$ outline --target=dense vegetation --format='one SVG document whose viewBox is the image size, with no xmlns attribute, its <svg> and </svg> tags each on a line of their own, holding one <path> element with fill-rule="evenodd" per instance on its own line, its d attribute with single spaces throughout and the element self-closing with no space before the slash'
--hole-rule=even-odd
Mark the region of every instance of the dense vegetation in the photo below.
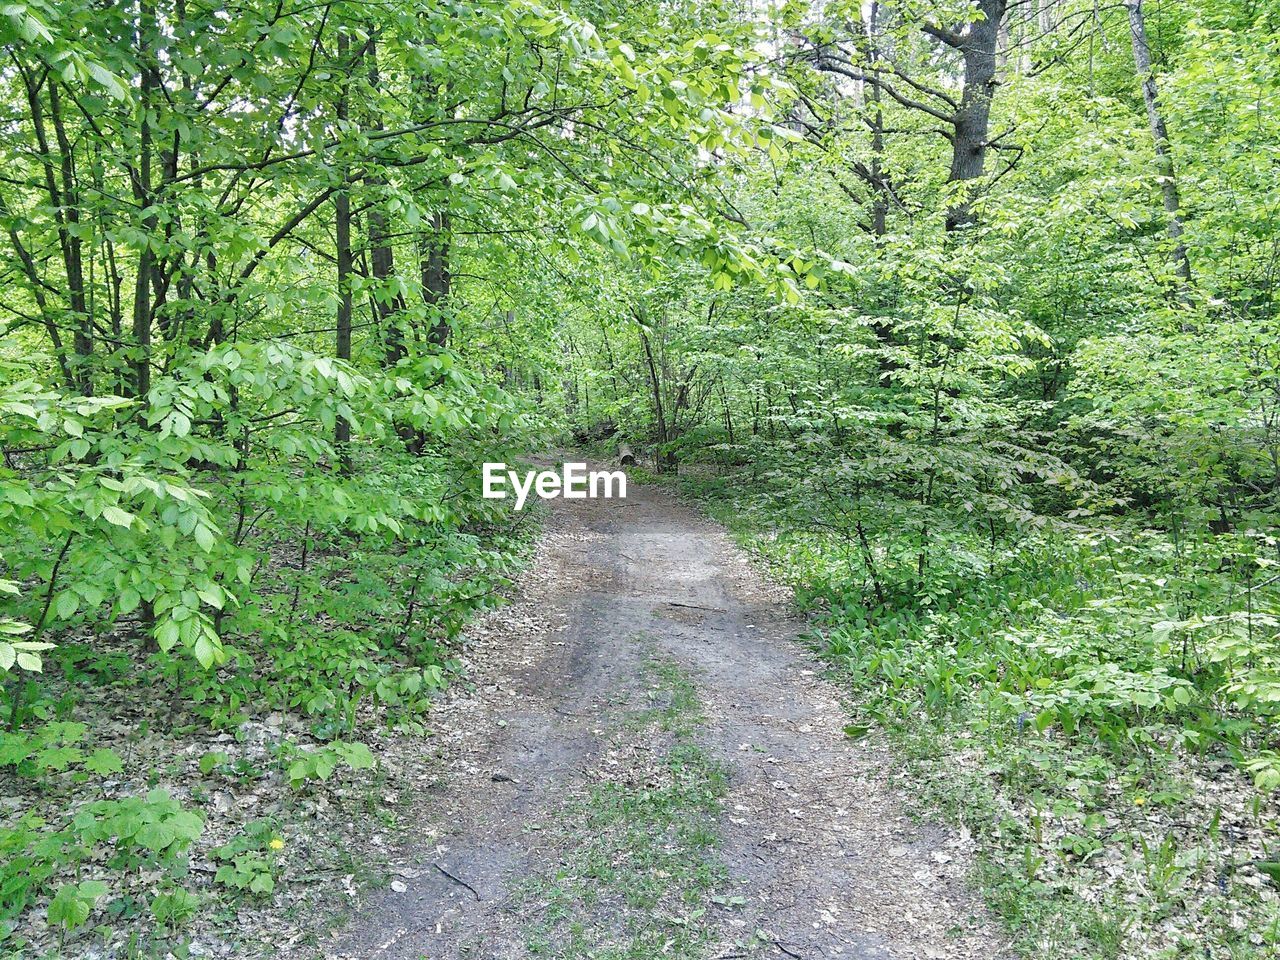
<svg viewBox="0 0 1280 960">
<path fill-rule="evenodd" d="M 271 713 L 302 719 L 306 741 L 273 740 L 269 763 L 299 789 L 375 762 L 361 736 L 372 724 L 420 730 L 433 695 L 457 675 L 456 640 L 471 613 L 494 602 L 530 536 L 507 506 L 479 499 L 479 467 L 562 440 L 626 439 L 727 518 L 788 579 L 818 619 L 815 641 L 859 695 L 850 735 L 881 725 L 904 735 L 904 750 L 972 769 L 938 790 L 988 843 L 992 897 L 1040 956 L 1260 956 L 1280 942 L 1275 893 L 1258 879 L 1280 874 L 1272 797 L 1280 785 L 1280 559 L 1275 526 L 1280 488 L 1280 154 L 1280 3 L 1175 1 L 963 0 L 747 4 L 716 0 L 630 2 L 137 3 L 25 0 L 0 8 L 0 157 L 0 549 L 3 809 L 0 926 L 14 950 L 41 930 L 72 937 L 92 918 L 150 913 L 162 944 L 212 896 L 269 896 L 278 836 L 258 821 L 217 847 L 213 885 L 189 877 L 184 855 L 219 815 L 190 788 L 178 799 L 122 745 L 152 729 L 249 731 Z M 187 777 L 264 777 L 213 751 L 189 765 Z M 87 861 L 108 863 L 119 883 L 78 879 Z"/>
</svg>

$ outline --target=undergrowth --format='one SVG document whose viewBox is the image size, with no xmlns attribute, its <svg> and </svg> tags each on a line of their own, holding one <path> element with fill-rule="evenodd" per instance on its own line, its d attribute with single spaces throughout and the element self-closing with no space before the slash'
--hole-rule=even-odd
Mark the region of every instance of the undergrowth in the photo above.
<svg viewBox="0 0 1280 960">
<path fill-rule="evenodd" d="M 1009 547 L 952 531 L 924 584 L 898 581 L 881 600 L 871 594 L 847 543 L 827 530 L 788 524 L 766 497 L 752 498 L 749 485 L 704 476 L 683 486 L 795 591 L 797 603 L 812 619 L 807 640 L 854 695 L 849 737 L 886 730 L 907 762 L 902 785 L 924 815 L 943 815 L 974 833 L 983 852 L 976 879 L 1026 955 L 1041 960 L 1108 960 L 1131 957 L 1244 958 L 1272 956 L 1280 941 L 1280 907 L 1273 884 L 1280 865 L 1276 810 L 1268 801 L 1275 730 L 1267 713 L 1236 694 L 1275 666 L 1262 640 L 1249 666 L 1221 654 L 1243 640 L 1230 612 L 1246 600 L 1226 577 L 1215 577 L 1223 545 L 1174 546 L 1154 532 L 1132 529 L 1120 536 L 1059 529 L 1030 535 Z M 1254 611 L 1275 598 L 1254 594 Z"/>
</svg>

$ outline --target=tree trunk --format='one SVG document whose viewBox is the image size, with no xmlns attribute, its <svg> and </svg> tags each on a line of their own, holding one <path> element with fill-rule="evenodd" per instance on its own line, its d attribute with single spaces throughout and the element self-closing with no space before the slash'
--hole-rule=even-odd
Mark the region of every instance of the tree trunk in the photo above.
<svg viewBox="0 0 1280 960">
<path fill-rule="evenodd" d="M 640 329 L 640 336 L 646 357 L 647 365 L 655 407 L 657 446 L 655 457 L 655 467 L 658 472 L 664 472 L 669 464 L 668 456 L 665 446 L 670 437 L 665 414 L 662 393 L 662 386 L 649 339 L 641 322 Z"/>
<path fill-rule="evenodd" d="M 135 199 L 142 210 L 150 207 L 152 200 L 151 166 L 152 162 L 152 136 L 149 116 L 157 80 L 156 70 L 151 61 L 150 47 L 156 27 L 154 0 L 142 0 L 137 35 L 138 48 L 141 61 L 139 108 L 140 145 L 137 175 L 134 184 Z M 140 253 L 135 282 L 132 327 L 132 346 L 135 353 L 132 362 L 134 376 L 133 397 L 144 400 L 149 390 L 152 313 L 151 308 L 152 275 L 154 263 L 154 254 L 149 241 L 157 222 L 156 216 L 152 214 L 144 218 L 143 231 L 149 242 Z"/>
<path fill-rule="evenodd" d="M 87 395 L 93 392 L 88 364 L 92 345 L 90 320 L 85 310 L 80 231 L 80 208 L 72 147 L 64 126 L 56 74 L 47 73 L 51 116 L 58 145 L 57 172 L 45 125 L 45 115 L 41 90 L 44 82 L 19 63 L 49 202 L 52 209 L 67 282 L 70 311 L 75 317 L 74 343 L 76 358 L 74 362 L 67 358 L 55 320 L 48 312 L 36 265 L 14 228 L 9 230 L 15 249 L 23 263 L 23 270 L 32 284 L 32 295 L 40 308 L 43 322 L 54 346 L 60 369 L 68 379 L 69 385 Z"/>
<path fill-rule="evenodd" d="M 386 178 L 378 174 L 369 176 L 367 181 L 375 195 L 372 199 L 368 211 L 368 234 L 372 277 L 380 284 L 385 285 L 394 274 L 394 254 L 387 225 L 389 221 L 383 199 L 375 194 L 386 185 Z M 406 355 L 403 331 L 398 326 L 396 318 L 404 309 L 403 298 L 399 295 L 389 299 L 382 291 L 380 296 L 375 295 L 374 301 L 379 327 L 382 332 L 387 366 L 393 366 Z M 370 38 L 367 48 L 369 67 L 368 75 L 371 89 L 377 91 L 381 89 L 381 83 L 373 24 L 369 28 Z M 369 127 L 376 131 L 383 129 L 381 116 L 374 112 L 368 118 Z"/>
<path fill-rule="evenodd" d="M 339 360 L 351 361 L 352 292 L 351 287 L 352 264 L 351 235 L 350 186 L 345 169 L 342 188 L 334 196 L 336 242 L 337 280 L 339 299 L 336 323 L 335 354 Z M 350 422 L 339 415 L 335 424 L 335 439 L 343 469 L 349 467 Z M 341 126 L 348 117 L 348 87 L 344 82 L 337 107 L 337 116 Z M 340 68 L 345 69 L 348 50 L 348 39 L 345 33 L 340 33 L 338 41 Z"/>
<path fill-rule="evenodd" d="M 869 185 L 872 192 L 871 229 L 873 236 L 879 240 L 887 235 L 887 219 L 891 187 L 883 162 L 885 151 L 884 116 L 882 106 L 882 95 L 878 81 L 880 71 L 873 71 L 873 82 L 867 84 L 866 106 L 871 134 L 871 153 L 869 165 Z M 876 384 L 888 385 L 897 366 L 889 352 L 894 343 L 894 332 L 891 318 L 873 323 L 873 330 L 881 348 L 881 353 L 877 362 Z M 869 55 L 873 63 L 879 59 L 880 52 L 877 41 L 880 7 L 878 2 L 872 2 L 865 22 Z"/>
<path fill-rule="evenodd" d="M 1054 8 L 1056 4 L 1056 0 L 1038 0 L 1037 12 L 1039 33 L 1042 35 L 1047 35 L 1053 32 L 1055 28 Z"/>
<path fill-rule="evenodd" d="M 1166 232 L 1173 246 L 1171 260 L 1179 280 L 1180 296 L 1186 298 L 1192 276 L 1190 260 L 1183 238 L 1184 229 L 1180 211 L 1180 199 L 1171 147 L 1166 125 L 1161 112 L 1142 6 L 1142 0 L 1128 0 L 1127 7 L 1136 73 L 1141 84 L 1156 156 L 1156 163 L 1166 215 Z"/>
<path fill-rule="evenodd" d="M 50 113 L 59 147 L 63 203 L 65 207 L 65 229 L 59 230 L 66 273 L 70 308 L 75 315 L 73 340 L 76 359 L 76 382 L 82 394 L 89 396 L 93 394 L 92 372 L 90 368 L 92 349 L 92 319 L 89 314 L 85 289 L 81 234 L 80 229 L 81 216 L 80 199 L 72 145 L 65 126 L 57 80 L 51 74 L 49 78 Z"/>
<path fill-rule="evenodd" d="M 972 211 L 973 191 L 968 184 L 983 177 L 988 144 L 991 105 L 995 93 L 999 38 L 1007 7 L 1007 0 L 980 0 L 978 7 L 985 17 L 971 23 L 956 47 L 964 58 L 964 85 L 959 106 L 955 113 L 952 134 L 952 157 L 948 183 L 962 185 L 946 212 L 946 228 L 948 232 L 971 226 L 976 219 Z"/>
<path fill-rule="evenodd" d="M 883 159 L 885 150 L 884 133 L 884 120 L 881 103 L 881 92 L 878 82 L 869 83 L 866 90 L 868 121 L 872 134 L 870 166 L 872 197 L 871 226 L 873 235 L 877 238 L 885 237 L 887 230 L 887 217 L 889 202 L 889 187 L 883 167 Z M 873 2 L 866 18 L 866 29 L 871 61 L 875 62 L 879 56 L 877 45 L 877 20 L 879 12 L 879 2 Z"/>
<path fill-rule="evenodd" d="M 447 344 L 450 327 L 444 309 L 451 285 L 451 277 L 449 267 L 449 241 L 448 237 L 449 219 L 447 212 L 438 210 L 431 218 L 430 232 L 425 239 L 421 267 L 423 294 L 426 304 L 435 309 L 436 315 L 428 335 L 429 342 L 437 348 L 444 348 Z"/>
</svg>

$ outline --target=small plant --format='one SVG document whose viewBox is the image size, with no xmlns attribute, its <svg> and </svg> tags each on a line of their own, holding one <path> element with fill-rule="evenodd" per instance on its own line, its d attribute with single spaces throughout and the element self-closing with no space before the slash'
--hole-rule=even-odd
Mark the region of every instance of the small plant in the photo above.
<svg viewBox="0 0 1280 960">
<path fill-rule="evenodd" d="M 216 770 L 225 767 L 229 765 L 229 757 L 225 752 L 219 751 L 211 751 L 203 754 L 199 759 L 198 766 L 200 773 L 204 776 L 208 776 Z"/>
<path fill-rule="evenodd" d="M 100 748 L 95 750 L 84 762 L 84 769 L 88 772 L 103 776 L 121 772 L 123 768 L 123 762 L 117 753 L 110 749 Z"/>
<path fill-rule="evenodd" d="M 1174 835 L 1169 833 L 1157 844 L 1148 843 L 1145 837 L 1139 837 L 1139 845 L 1146 868 L 1150 889 L 1162 899 L 1166 898 L 1174 887 L 1180 883 L 1185 872 L 1178 862 L 1178 844 Z"/>
<path fill-rule="evenodd" d="M 143 798 L 132 797 L 121 800 L 104 800 L 89 805 L 73 818 L 71 829 L 78 840 L 85 845 L 112 842 L 117 852 L 111 863 L 127 868 L 151 861 L 168 863 L 188 848 L 203 833 L 204 821 L 199 814 L 186 810 L 163 789 L 154 789 Z"/>
<path fill-rule="evenodd" d="M 266 857 L 256 853 L 245 852 L 230 855 L 227 862 L 219 867 L 215 875 L 215 881 L 237 890 L 265 896 L 274 892 L 275 880 L 271 863 Z"/>
<path fill-rule="evenodd" d="M 105 882 L 96 880 L 87 880 L 74 884 L 61 886 L 46 909 L 46 916 L 50 925 L 57 928 L 59 932 L 59 944 L 65 939 L 65 934 L 74 930 L 85 923 L 89 917 L 96 901 L 107 893 L 109 888 Z"/>
<path fill-rule="evenodd" d="M 268 820 L 257 820 L 247 824 L 243 833 L 231 842 L 212 851 L 211 857 L 221 863 L 215 874 L 215 881 L 235 890 L 262 896 L 270 895 L 275 889 L 274 863 L 276 855 L 284 846 L 274 823 Z"/>
<path fill-rule="evenodd" d="M 1099 852 L 1103 849 L 1103 843 L 1097 838 L 1092 836 L 1070 833 L 1066 833 L 1059 842 L 1059 847 L 1061 851 L 1082 861 L 1086 860 Z"/>
<path fill-rule="evenodd" d="M 158 894 L 152 899 L 151 912 L 160 927 L 167 930 L 174 930 L 187 924 L 196 914 L 200 905 L 199 896 L 182 888 L 177 888 Z"/>
<path fill-rule="evenodd" d="M 287 773 L 291 786 L 298 790 L 310 781 L 327 781 L 341 763 L 356 771 L 371 769 L 375 764 L 375 759 L 367 746 L 361 743 L 336 740 L 324 746 L 310 751 L 301 751 L 299 756 L 290 763 Z"/>
<path fill-rule="evenodd" d="M 89 774 L 104 776 L 120 772 L 124 764 L 116 752 L 108 748 L 96 748 L 86 755 L 83 744 L 87 736 L 87 727 L 82 723 L 54 720 L 35 727 L 29 731 L 0 734 L 0 767 L 10 766 L 21 776 L 36 780 L 73 770 L 74 776 L 82 780 Z"/>
</svg>

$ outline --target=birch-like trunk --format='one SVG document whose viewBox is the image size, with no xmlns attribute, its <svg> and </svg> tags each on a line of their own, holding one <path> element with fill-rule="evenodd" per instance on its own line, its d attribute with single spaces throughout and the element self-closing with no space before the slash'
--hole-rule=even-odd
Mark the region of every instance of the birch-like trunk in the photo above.
<svg viewBox="0 0 1280 960">
<path fill-rule="evenodd" d="M 1141 85 L 1156 156 L 1156 163 L 1166 217 L 1166 231 L 1172 245 L 1171 260 L 1180 282 L 1180 294 L 1185 300 L 1192 277 L 1189 255 L 1183 238 L 1184 230 L 1176 171 L 1166 124 L 1161 112 L 1157 86 L 1152 66 L 1150 47 L 1146 31 L 1142 0 L 1128 0 L 1127 6 L 1136 73 Z"/>
</svg>

